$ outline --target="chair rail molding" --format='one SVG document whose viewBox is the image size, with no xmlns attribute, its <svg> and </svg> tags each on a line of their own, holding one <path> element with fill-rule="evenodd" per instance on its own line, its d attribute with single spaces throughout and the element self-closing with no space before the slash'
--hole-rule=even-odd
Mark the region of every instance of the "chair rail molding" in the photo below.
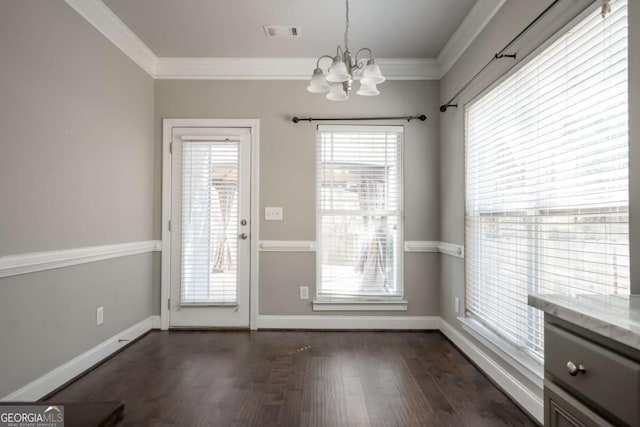
<svg viewBox="0 0 640 427">
<path fill-rule="evenodd" d="M 465 246 L 446 242 L 439 242 L 438 249 L 440 253 L 460 258 L 464 258 L 464 247 Z"/>
<path fill-rule="evenodd" d="M 451 243 L 436 241 L 404 241 L 404 251 L 408 253 L 439 253 L 460 258 L 464 258 L 464 246 Z M 316 252 L 316 241 L 303 241 L 265 240 L 261 240 L 258 245 L 258 249 L 262 252 Z"/>
<path fill-rule="evenodd" d="M 61 250 L 13 255 L 0 257 L 0 278 L 5 277 L 70 266 L 121 257 L 159 251 L 161 247 L 161 242 L 154 240 L 123 243 Z"/>
<path fill-rule="evenodd" d="M 404 241 L 404 252 L 439 252 L 439 248 L 440 242 L 436 241 Z"/>
<path fill-rule="evenodd" d="M 316 252 L 316 241 L 291 241 L 269 240 L 261 240 L 258 245 L 260 251 L 283 252 Z"/>
<path fill-rule="evenodd" d="M 464 258 L 464 247 L 465 246 L 446 242 L 434 241 L 405 241 L 404 246 L 404 251 L 408 253 L 414 252 L 419 253 L 430 253 L 430 252 L 453 256 L 460 258 Z"/>
</svg>

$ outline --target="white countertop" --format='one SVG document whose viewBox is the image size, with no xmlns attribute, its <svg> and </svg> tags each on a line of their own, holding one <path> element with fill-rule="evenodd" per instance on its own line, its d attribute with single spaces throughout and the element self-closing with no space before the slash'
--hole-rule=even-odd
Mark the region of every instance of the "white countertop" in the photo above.
<svg viewBox="0 0 640 427">
<path fill-rule="evenodd" d="M 636 349 L 640 349 L 640 295 L 579 295 L 575 296 L 552 294 L 533 294 L 528 296 L 528 304 L 556 317 Z"/>
</svg>

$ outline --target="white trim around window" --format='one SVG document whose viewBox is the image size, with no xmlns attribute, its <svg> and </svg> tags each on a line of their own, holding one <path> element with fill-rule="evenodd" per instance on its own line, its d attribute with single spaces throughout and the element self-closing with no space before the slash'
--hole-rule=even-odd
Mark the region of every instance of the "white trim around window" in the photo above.
<svg viewBox="0 0 640 427">
<path fill-rule="evenodd" d="M 468 331 L 493 341 L 492 334 L 501 338 L 496 347 L 523 351 L 540 362 L 544 356 L 544 322 L 542 313 L 527 305 L 527 295 L 533 293 L 568 294 L 625 294 L 629 292 L 628 109 L 627 0 L 612 0 L 610 13 L 603 19 L 595 5 L 580 15 L 465 107 L 465 238 L 467 253 L 465 264 L 466 315 L 480 322 L 482 327 L 467 321 Z"/>
<path fill-rule="evenodd" d="M 319 308 L 324 301 L 357 301 L 399 301 L 403 295 L 403 140 L 404 128 L 400 126 L 319 125 L 317 129 L 317 176 L 316 185 L 317 219 L 317 268 L 316 295 Z"/>
<path fill-rule="evenodd" d="M 333 300 L 317 300 L 312 302 L 313 311 L 394 311 L 407 311 L 408 307 L 408 301 L 392 301 L 388 300 L 372 301 L 357 301 L 350 299 L 345 301 Z"/>
</svg>

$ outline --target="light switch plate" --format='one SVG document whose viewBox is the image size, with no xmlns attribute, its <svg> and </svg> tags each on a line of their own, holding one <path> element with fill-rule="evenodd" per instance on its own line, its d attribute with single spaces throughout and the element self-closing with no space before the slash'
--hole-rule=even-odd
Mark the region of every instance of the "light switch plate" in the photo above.
<svg viewBox="0 0 640 427">
<path fill-rule="evenodd" d="M 308 286 L 300 286 L 300 299 L 305 300 L 307 300 L 309 297 L 309 290 Z"/>
<path fill-rule="evenodd" d="M 103 323 L 104 317 L 104 311 L 103 307 L 99 307 L 96 311 L 96 325 L 100 325 Z"/>
<path fill-rule="evenodd" d="M 282 220 L 283 218 L 283 208 L 281 207 L 265 207 L 265 220 Z"/>
</svg>

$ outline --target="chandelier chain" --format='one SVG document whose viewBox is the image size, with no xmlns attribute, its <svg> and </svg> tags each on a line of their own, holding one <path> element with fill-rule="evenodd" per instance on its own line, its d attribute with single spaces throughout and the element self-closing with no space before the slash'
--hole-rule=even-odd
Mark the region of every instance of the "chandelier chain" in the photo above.
<svg viewBox="0 0 640 427">
<path fill-rule="evenodd" d="M 348 44 L 349 21 L 349 0 L 346 0 L 346 8 L 345 29 L 344 41 L 345 45 L 345 51 L 349 51 Z"/>
</svg>

